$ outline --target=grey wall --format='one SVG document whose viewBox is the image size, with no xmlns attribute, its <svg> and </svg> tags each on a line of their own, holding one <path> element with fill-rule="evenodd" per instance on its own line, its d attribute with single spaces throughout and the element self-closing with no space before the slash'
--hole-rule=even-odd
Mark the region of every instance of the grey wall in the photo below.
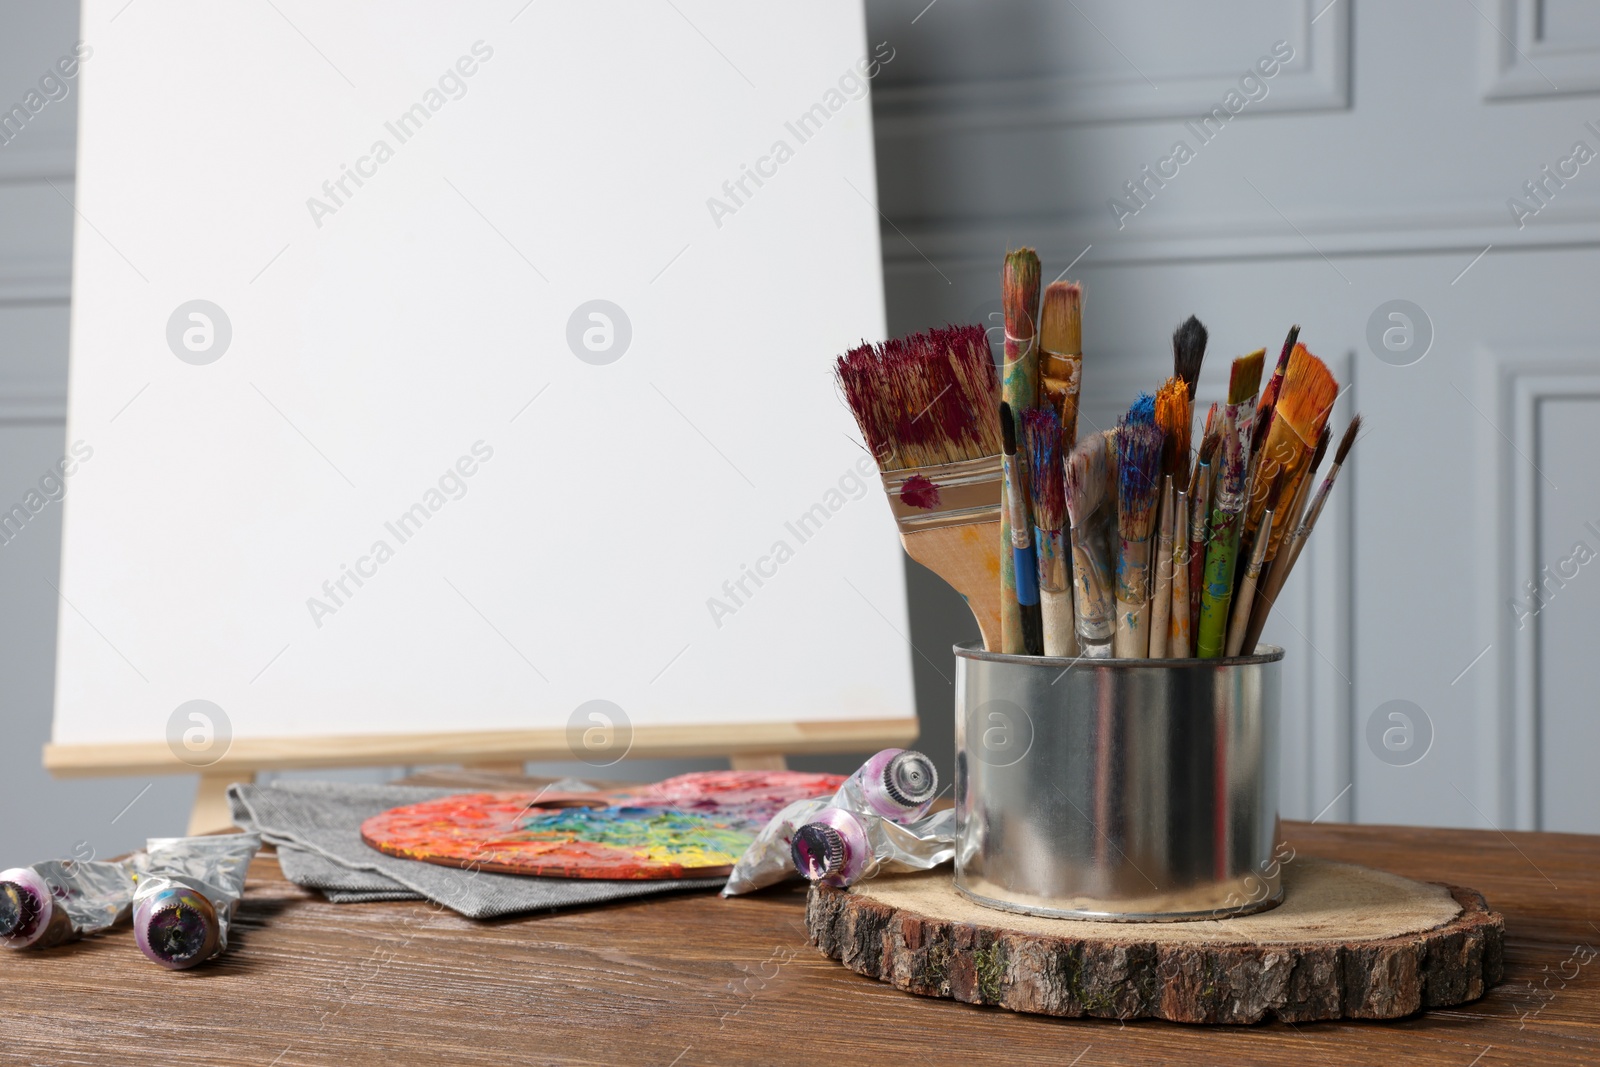
<svg viewBox="0 0 1600 1067">
<path fill-rule="evenodd" d="M 1038 246 L 1050 277 L 1067 267 L 1087 285 L 1085 419 L 1101 426 L 1167 371 L 1171 327 L 1194 310 L 1213 331 L 1201 400 L 1221 395 L 1229 358 L 1259 345 L 1275 347 L 1291 320 L 1351 387 L 1337 420 L 1359 405 L 1370 425 L 1349 476 L 1285 596 L 1270 636 L 1287 647 L 1283 789 L 1285 815 L 1395 822 L 1600 829 L 1592 774 L 1595 617 L 1600 579 L 1570 559 L 1579 540 L 1600 552 L 1600 505 L 1586 431 L 1600 414 L 1592 293 L 1600 234 L 1600 167 L 1590 166 L 1535 201 L 1522 188 L 1584 141 L 1600 149 L 1600 22 L 1592 5 L 1573 0 L 1383 4 L 1355 0 L 1081 1 L 869 0 L 869 39 L 896 49 L 873 87 L 890 327 L 895 334 L 997 311 L 1000 254 L 1021 243 Z M 55 624 L 60 505 L 50 503 L 0 550 L 0 678 L 4 678 L 0 862 L 94 850 L 105 855 L 183 827 L 194 779 L 51 781 L 38 766 L 49 728 Z M 0 507 L 19 501 L 63 452 L 75 93 L 47 104 L 0 151 Z M 922 747 L 951 768 L 951 643 L 977 636 L 961 601 L 915 564 L 908 563 Z M 0 103 L 21 99 L 76 41 L 73 5 L 0 0 Z M 1422 306 L 1430 329 L 1426 355 L 1377 351 L 1367 338 L 1373 313 L 1396 298 Z M 1280 40 L 1296 55 L 1207 142 L 1186 123 L 1210 112 Z M 1367 735 L 1397 705 L 1428 744 L 1394 751 Z M 1195 156 L 1137 201 L 1125 189 L 1184 139 Z M 626 763 L 609 773 L 648 779 L 719 763 Z M 1522 583 L 1565 564 L 1577 567 L 1531 609 Z M 848 770 L 859 757 L 796 759 L 803 768 Z M 1507 201 L 1516 195 L 1539 210 L 1516 222 Z M 584 772 L 582 765 L 541 765 L 537 771 Z"/>
</svg>

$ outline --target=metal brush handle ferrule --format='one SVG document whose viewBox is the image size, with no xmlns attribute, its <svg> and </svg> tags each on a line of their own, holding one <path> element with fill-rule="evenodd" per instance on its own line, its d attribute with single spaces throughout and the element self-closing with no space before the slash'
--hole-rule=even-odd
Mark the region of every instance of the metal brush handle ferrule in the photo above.
<svg viewBox="0 0 1600 1067">
<path fill-rule="evenodd" d="M 926 530 L 997 521 L 1001 515 L 1003 488 L 1002 455 L 996 455 L 936 465 L 882 472 L 881 478 L 893 515 L 903 535 Z M 916 503 L 909 502 L 902 495 L 908 483 L 917 478 L 921 479 L 912 495 Z"/>
</svg>

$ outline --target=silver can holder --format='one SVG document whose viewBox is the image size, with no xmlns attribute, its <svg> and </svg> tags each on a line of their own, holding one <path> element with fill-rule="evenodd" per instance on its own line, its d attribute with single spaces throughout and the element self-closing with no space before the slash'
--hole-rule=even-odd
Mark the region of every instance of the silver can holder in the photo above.
<svg viewBox="0 0 1600 1067">
<path fill-rule="evenodd" d="M 1276 846 L 1281 648 L 1264 646 L 1252 656 L 1212 660 L 1128 660 L 1015 656 L 956 646 L 956 889 L 984 906 L 1044 916 L 1113 921 L 1175 921 L 1223 918 L 1272 908 L 1283 899 Z"/>
</svg>

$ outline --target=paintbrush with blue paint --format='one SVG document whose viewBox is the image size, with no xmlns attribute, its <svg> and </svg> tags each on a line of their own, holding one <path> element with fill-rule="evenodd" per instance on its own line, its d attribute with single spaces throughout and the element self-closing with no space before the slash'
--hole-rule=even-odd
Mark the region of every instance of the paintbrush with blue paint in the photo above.
<svg viewBox="0 0 1600 1067">
<path fill-rule="evenodd" d="M 1003 440 L 1004 495 L 1015 579 L 1015 595 L 1019 613 L 1023 652 L 1029 655 L 1042 655 L 1044 651 L 1037 569 L 1037 556 L 1033 541 L 1033 527 L 1029 512 L 1025 469 L 1017 451 L 1016 423 L 1010 405 L 1003 401 L 1000 406 L 1000 418 Z"/>
<path fill-rule="evenodd" d="M 1155 423 L 1155 397 L 1150 394 L 1141 394 L 1117 427 L 1118 532 L 1120 544 L 1117 572 L 1117 608 L 1114 653 L 1117 658 L 1148 658 L 1150 645 L 1151 549 L 1161 483 L 1160 467 L 1163 435 Z"/>
<path fill-rule="evenodd" d="M 1069 564 L 1064 536 L 1066 517 L 1064 474 L 1061 456 L 1061 444 L 1064 436 L 1061 419 L 1051 408 L 1040 408 L 1023 413 L 1023 429 L 1029 470 L 1028 485 L 1032 505 L 1042 621 L 1044 655 L 1050 656 L 1077 656 Z"/>
</svg>

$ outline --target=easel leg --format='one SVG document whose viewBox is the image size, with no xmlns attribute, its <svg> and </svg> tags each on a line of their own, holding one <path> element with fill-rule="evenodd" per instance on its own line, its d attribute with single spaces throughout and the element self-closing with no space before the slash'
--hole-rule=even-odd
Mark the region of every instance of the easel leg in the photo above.
<svg viewBox="0 0 1600 1067">
<path fill-rule="evenodd" d="M 731 768 L 735 770 L 787 770 L 785 755 L 781 753 L 769 754 L 734 755 L 730 757 Z"/>
<path fill-rule="evenodd" d="M 225 771 L 221 772 L 202 772 L 188 827 L 188 835 L 206 834 L 228 829 L 233 825 L 226 792 L 229 785 L 235 783 L 254 783 L 255 772 L 243 771 Z"/>
</svg>

